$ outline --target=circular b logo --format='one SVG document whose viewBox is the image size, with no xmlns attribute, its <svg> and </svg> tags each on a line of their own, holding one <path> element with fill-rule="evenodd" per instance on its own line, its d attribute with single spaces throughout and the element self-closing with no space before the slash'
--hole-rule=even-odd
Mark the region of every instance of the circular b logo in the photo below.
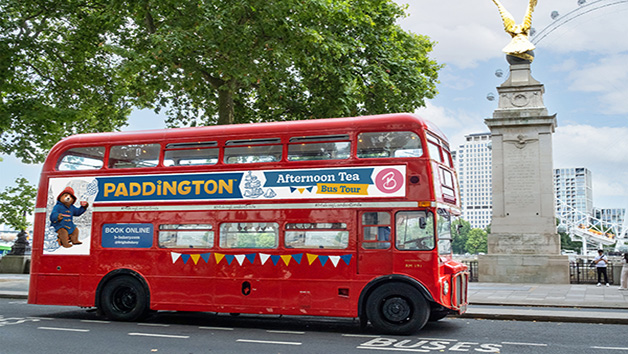
<svg viewBox="0 0 628 354">
<path fill-rule="evenodd" d="M 398 191 L 403 185 L 404 178 L 402 174 L 398 170 L 391 168 L 386 168 L 379 172 L 376 177 L 375 182 L 377 188 L 381 191 L 385 193 L 394 193 Z"/>
</svg>

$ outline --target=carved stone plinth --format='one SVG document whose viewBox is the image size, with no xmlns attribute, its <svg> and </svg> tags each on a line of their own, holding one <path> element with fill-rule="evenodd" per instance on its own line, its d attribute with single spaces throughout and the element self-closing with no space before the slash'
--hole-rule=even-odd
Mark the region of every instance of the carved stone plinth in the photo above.
<svg viewBox="0 0 628 354">
<path fill-rule="evenodd" d="M 479 280 L 483 282 L 538 283 L 569 283 L 568 256 L 560 256 L 560 238 L 556 231 L 553 183 L 552 144 L 552 134 L 556 126 L 556 115 L 548 115 L 542 99 L 545 87 L 531 76 L 529 63 L 511 64 L 509 77 L 499 88 L 499 105 L 491 118 L 484 120 L 492 135 L 492 184 L 493 212 L 491 232 L 488 236 L 488 254 L 479 257 Z"/>
</svg>

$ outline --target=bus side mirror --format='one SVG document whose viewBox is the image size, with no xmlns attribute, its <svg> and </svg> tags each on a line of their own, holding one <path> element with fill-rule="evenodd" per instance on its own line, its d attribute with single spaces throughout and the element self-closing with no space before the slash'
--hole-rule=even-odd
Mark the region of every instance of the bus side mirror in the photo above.
<svg viewBox="0 0 628 354">
<path fill-rule="evenodd" d="M 420 217 L 419 220 L 419 226 L 421 229 L 425 229 L 427 225 L 426 220 L 424 217 Z"/>
</svg>

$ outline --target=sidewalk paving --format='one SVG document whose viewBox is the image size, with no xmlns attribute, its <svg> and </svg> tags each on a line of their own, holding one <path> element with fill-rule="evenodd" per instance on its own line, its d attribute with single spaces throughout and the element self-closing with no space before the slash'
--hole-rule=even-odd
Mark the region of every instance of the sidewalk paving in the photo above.
<svg viewBox="0 0 628 354">
<path fill-rule="evenodd" d="M 617 285 L 596 287 L 595 285 L 581 284 L 516 284 L 494 283 L 470 283 L 468 294 L 470 304 L 467 311 L 462 317 L 471 318 L 510 320 L 570 322 L 601 323 L 628 324 L 628 291 L 619 291 Z M 29 274 L 0 274 L 0 298 L 11 298 L 26 299 L 28 294 Z"/>
</svg>

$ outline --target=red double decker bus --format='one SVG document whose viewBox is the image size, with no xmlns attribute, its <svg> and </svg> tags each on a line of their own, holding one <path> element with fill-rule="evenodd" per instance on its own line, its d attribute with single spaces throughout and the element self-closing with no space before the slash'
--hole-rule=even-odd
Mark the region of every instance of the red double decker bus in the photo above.
<svg viewBox="0 0 628 354">
<path fill-rule="evenodd" d="M 109 319 L 135 321 L 157 310 L 354 317 L 382 332 L 401 334 L 419 331 L 427 321 L 466 311 L 468 275 L 466 266 L 451 259 L 451 223 L 460 213 L 456 178 L 446 138 L 433 124 L 409 113 L 362 117 L 77 135 L 62 140 L 51 150 L 42 170 L 36 207 L 29 300 L 31 304 L 66 305 L 97 308 Z"/>
</svg>

